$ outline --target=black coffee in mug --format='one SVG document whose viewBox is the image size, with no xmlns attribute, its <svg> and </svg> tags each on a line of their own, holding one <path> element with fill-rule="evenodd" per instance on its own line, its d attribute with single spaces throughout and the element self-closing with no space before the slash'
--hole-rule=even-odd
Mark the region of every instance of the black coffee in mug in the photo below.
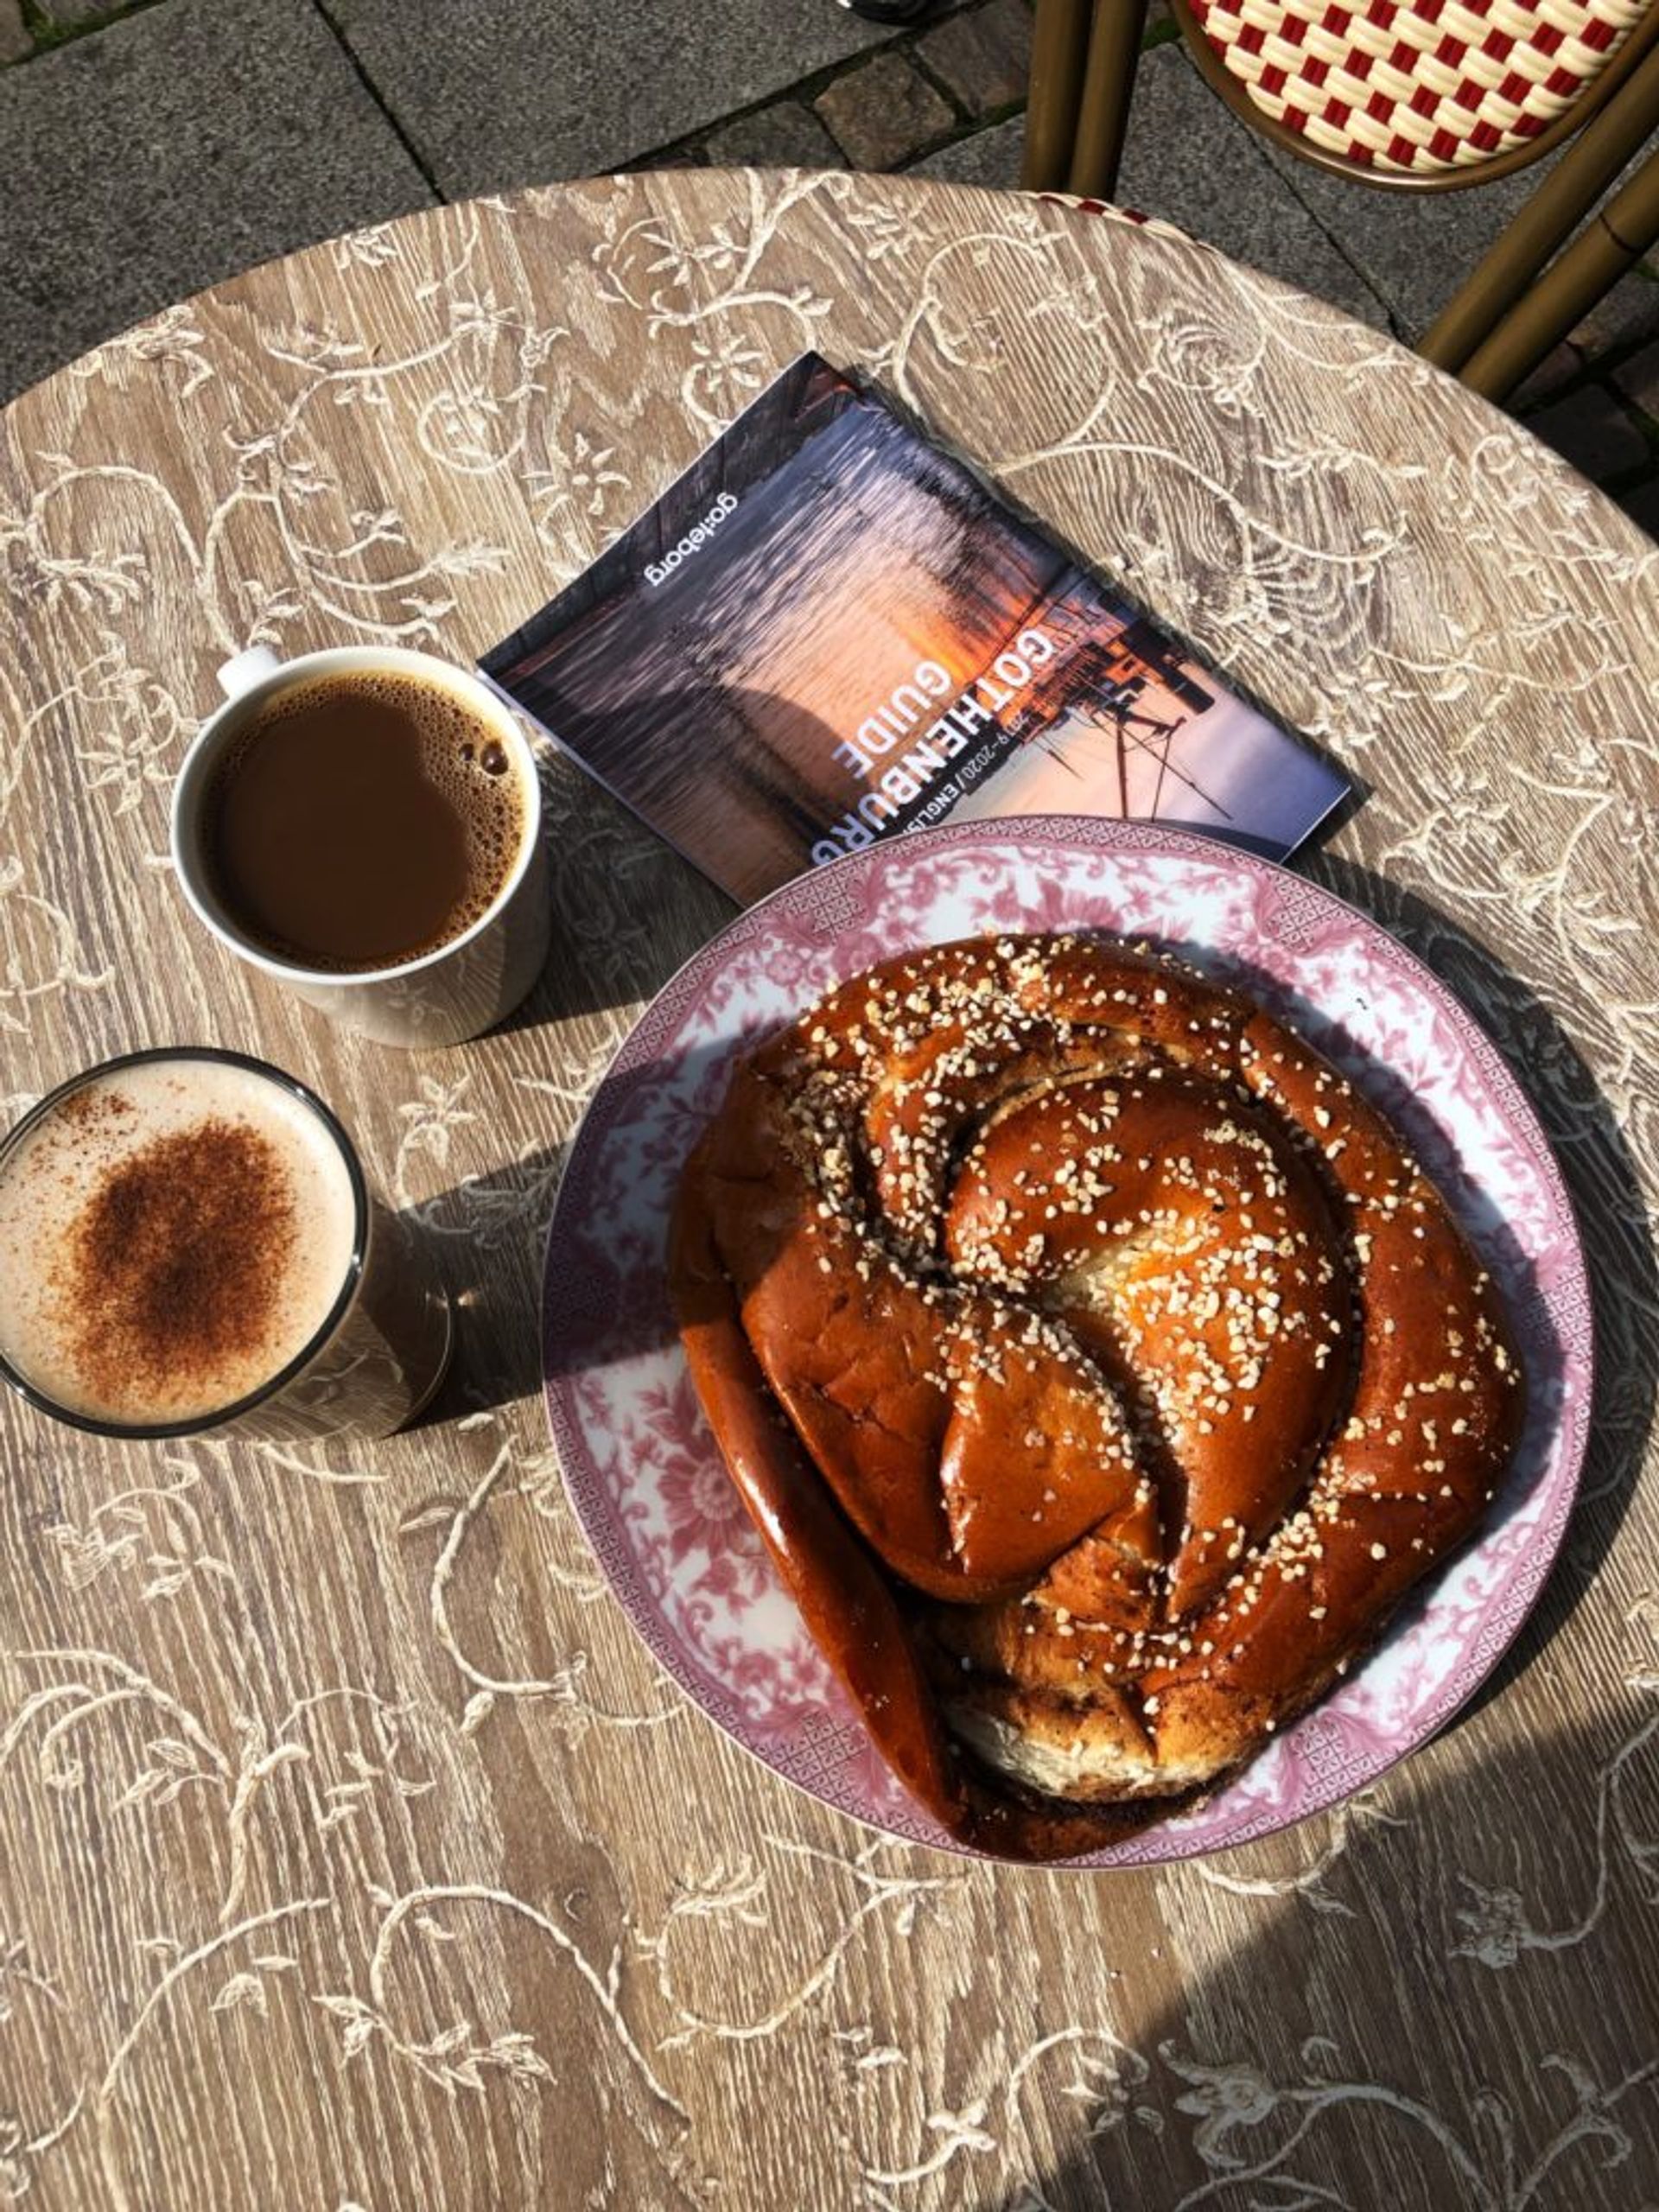
<svg viewBox="0 0 1659 2212">
<path fill-rule="evenodd" d="M 524 834 L 525 807 L 516 770 L 499 735 L 454 691 L 400 671 L 365 669 L 304 678 L 265 701 L 219 765 L 207 793 L 202 827 L 205 868 L 230 919 L 270 957 L 310 969 L 350 973 L 392 967 L 435 950 L 461 935 L 488 912 L 510 880 Z"/>
</svg>

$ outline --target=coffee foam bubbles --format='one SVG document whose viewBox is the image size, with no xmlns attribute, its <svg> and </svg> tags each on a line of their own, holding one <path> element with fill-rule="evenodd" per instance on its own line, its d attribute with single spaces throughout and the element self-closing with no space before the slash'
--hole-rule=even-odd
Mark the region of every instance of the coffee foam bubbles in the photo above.
<svg viewBox="0 0 1659 2212">
<path fill-rule="evenodd" d="M 233 781 L 238 766 L 263 736 L 293 715 L 306 712 L 325 700 L 371 701 L 407 719 L 416 731 L 423 772 L 454 810 L 467 843 L 467 880 L 442 932 L 386 967 L 421 958 L 465 935 L 490 912 L 505 888 L 521 849 L 528 812 L 518 767 L 506 741 L 470 703 L 436 680 L 391 670 L 353 669 L 302 679 L 263 702 L 249 728 L 226 752 L 213 777 L 215 791 Z M 362 965 L 309 952 L 289 956 L 317 972 L 361 973 Z M 484 764 L 493 755 L 499 758 L 499 769 Z"/>
</svg>

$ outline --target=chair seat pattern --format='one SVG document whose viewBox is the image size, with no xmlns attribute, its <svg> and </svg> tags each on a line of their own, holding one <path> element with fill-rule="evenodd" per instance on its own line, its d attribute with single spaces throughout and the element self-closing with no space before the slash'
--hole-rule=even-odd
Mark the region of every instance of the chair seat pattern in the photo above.
<svg viewBox="0 0 1659 2212">
<path fill-rule="evenodd" d="M 1357 167 L 1421 174 L 1491 161 L 1535 137 L 1584 95 L 1655 2 L 1650 0 L 1189 0 L 1207 40 L 1257 105 L 1273 120 Z"/>
</svg>

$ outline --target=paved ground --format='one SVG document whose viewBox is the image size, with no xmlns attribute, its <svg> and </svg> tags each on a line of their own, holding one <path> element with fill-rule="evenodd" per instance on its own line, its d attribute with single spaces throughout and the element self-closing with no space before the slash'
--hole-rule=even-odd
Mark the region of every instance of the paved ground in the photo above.
<svg viewBox="0 0 1659 2212">
<path fill-rule="evenodd" d="M 259 259 L 423 205 L 531 181 L 662 162 L 787 163 L 905 170 L 1001 188 L 1017 181 L 1031 23 L 1027 0 L 939 0 L 927 22 L 900 32 L 863 22 L 823 0 L 0 0 L 0 400 L 136 319 Z M 1265 149 L 1211 93 L 1154 10 L 1119 195 L 1408 339 L 1424 328 L 1462 270 L 1531 187 L 1532 179 L 1422 202 L 1343 184 Z M 1630 276 L 1516 397 L 1517 411 L 1659 537 L 1659 262 Z"/>
</svg>

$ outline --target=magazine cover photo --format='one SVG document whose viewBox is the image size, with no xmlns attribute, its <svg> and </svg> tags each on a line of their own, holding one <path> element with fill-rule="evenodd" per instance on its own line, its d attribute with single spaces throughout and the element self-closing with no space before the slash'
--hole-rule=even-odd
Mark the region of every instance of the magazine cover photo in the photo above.
<svg viewBox="0 0 1659 2212">
<path fill-rule="evenodd" d="M 1282 858 L 1347 791 L 1338 772 L 1236 696 L 1149 620 L 1006 507 L 969 469 L 919 435 L 880 397 L 809 354 L 789 368 L 593 566 L 480 664 L 486 674 L 607 787 L 739 900 L 749 902 L 806 868 L 925 824 L 1035 811 L 1132 816 L 1205 830 Z"/>
</svg>

